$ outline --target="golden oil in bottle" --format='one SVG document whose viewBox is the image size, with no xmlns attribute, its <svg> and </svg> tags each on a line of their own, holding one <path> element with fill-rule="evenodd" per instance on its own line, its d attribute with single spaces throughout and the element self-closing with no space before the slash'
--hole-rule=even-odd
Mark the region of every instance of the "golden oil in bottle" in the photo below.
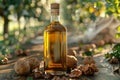
<svg viewBox="0 0 120 80">
<path fill-rule="evenodd" d="M 57 3 L 52 3 L 51 6 L 51 13 L 52 15 L 51 24 L 46 27 L 44 31 L 44 68 L 46 73 L 52 73 L 56 75 L 60 75 L 66 71 L 66 61 L 67 45 L 67 39 L 66 34 L 67 36 L 66 28 L 62 25 L 60 24 L 59 19 L 59 4 Z"/>
</svg>

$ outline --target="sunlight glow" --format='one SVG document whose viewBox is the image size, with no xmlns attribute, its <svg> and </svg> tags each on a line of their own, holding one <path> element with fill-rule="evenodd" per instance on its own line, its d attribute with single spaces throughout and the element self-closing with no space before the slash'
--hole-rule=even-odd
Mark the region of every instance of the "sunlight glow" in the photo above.
<svg viewBox="0 0 120 80">
<path fill-rule="evenodd" d="M 59 3 L 60 3 L 60 0 L 50 0 L 50 3 L 56 3 L 54 2 Z"/>
<path fill-rule="evenodd" d="M 46 2 L 46 0 L 41 0 L 42 4 L 45 4 Z"/>
<path fill-rule="evenodd" d="M 60 0 L 54 0 L 58 3 L 60 3 Z"/>
</svg>

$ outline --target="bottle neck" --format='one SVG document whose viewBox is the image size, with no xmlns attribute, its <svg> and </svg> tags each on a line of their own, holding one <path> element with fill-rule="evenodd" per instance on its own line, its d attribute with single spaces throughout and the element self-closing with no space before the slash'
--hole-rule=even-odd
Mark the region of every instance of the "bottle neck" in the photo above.
<svg viewBox="0 0 120 80">
<path fill-rule="evenodd" d="M 56 22 L 54 21 L 58 22 L 59 20 L 59 15 L 52 15 L 51 18 L 51 22 Z"/>
<path fill-rule="evenodd" d="M 57 8 L 53 9 L 55 8 L 51 9 L 51 22 L 53 22 L 57 21 L 58 23 L 59 19 L 59 8 Z"/>
</svg>

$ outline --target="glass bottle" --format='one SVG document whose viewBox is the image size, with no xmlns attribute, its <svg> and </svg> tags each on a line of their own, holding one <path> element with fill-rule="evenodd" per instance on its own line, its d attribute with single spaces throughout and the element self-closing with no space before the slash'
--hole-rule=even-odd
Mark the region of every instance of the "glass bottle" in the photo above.
<svg viewBox="0 0 120 80">
<path fill-rule="evenodd" d="M 60 24 L 59 19 L 59 4 L 57 3 L 52 3 L 51 6 L 51 23 L 45 28 L 44 33 L 44 65 L 45 73 L 51 73 L 55 75 L 61 75 L 65 73 L 66 71 L 66 61 L 67 45 L 66 29 L 63 25 Z"/>
</svg>

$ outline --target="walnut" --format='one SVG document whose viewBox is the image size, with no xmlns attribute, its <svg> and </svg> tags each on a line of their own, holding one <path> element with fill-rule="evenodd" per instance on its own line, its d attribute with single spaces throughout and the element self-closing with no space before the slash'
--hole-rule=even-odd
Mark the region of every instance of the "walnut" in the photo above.
<svg viewBox="0 0 120 80">
<path fill-rule="evenodd" d="M 15 50 L 15 54 L 18 56 L 21 56 L 23 54 L 23 50 L 21 49 L 17 49 L 19 50 Z"/>
<path fill-rule="evenodd" d="M 104 46 L 105 45 L 105 41 L 104 40 L 100 40 L 96 42 L 95 41 L 96 46 Z"/>
<path fill-rule="evenodd" d="M 94 57 L 88 56 L 85 58 L 84 58 L 83 62 L 85 65 L 88 64 L 94 63 L 95 65 L 95 62 L 93 58 Z"/>
<path fill-rule="evenodd" d="M 28 61 L 24 60 L 19 60 L 15 63 L 14 68 L 16 73 L 20 75 L 25 75 L 29 73 L 30 71 L 30 67 Z"/>
<path fill-rule="evenodd" d="M 91 68 L 95 71 L 93 72 L 98 72 L 98 69 L 96 65 L 95 64 L 91 64 L 90 67 L 93 67 Z"/>
<path fill-rule="evenodd" d="M 36 68 L 31 71 L 34 73 L 34 78 L 44 78 L 44 71 L 39 69 L 39 67 Z"/>
<path fill-rule="evenodd" d="M 96 48 L 96 45 L 94 44 L 90 44 L 91 48 L 94 49 Z"/>
<path fill-rule="evenodd" d="M 84 75 L 94 75 L 95 72 L 98 72 L 98 70 L 95 64 L 88 64 L 84 66 L 82 70 Z"/>
<path fill-rule="evenodd" d="M 82 72 L 83 66 L 84 65 L 80 65 L 76 67 L 78 68 L 77 69 L 81 70 Z"/>
<path fill-rule="evenodd" d="M 113 58 L 108 62 L 111 64 L 118 64 L 118 59 L 117 58 Z"/>
<path fill-rule="evenodd" d="M 28 62 L 30 66 L 30 69 L 31 71 L 37 67 L 39 67 L 40 63 L 40 62 L 37 58 L 33 57 L 31 58 L 30 59 L 29 57 Z"/>
<path fill-rule="evenodd" d="M 82 71 L 78 69 L 73 69 L 75 70 L 72 70 L 69 76 L 72 78 L 77 78 L 81 76 L 82 75 Z"/>
<path fill-rule="evenodd" d="M 67 54 L 69 55 L 76 56 L 76 52 L 77 51 L 70 49 L 69 48 Z"/>
<path fill-rule="evenodd" d="M 39 71 L 38 72 L 34 72 L 34 77 L 37 78 L 44 78 L 43 72 Z"/>
<path fill-rule="evenodd" d="M 15 54 L 18 56 L 27 56 L 28 55 L 28 51 L 27 50 L 17 49 L 19 50 L 15 50 Z"/>
<path fill-rule="evenodd" d="M 78 62 L 76 57 L 68 55 L 67 54 L 67 58 L 66 63 L 68 68 L 75 68 L 77 66 L 77 62 Z"/>
<path fill-rule="evenodd" d="M 25 56 L 29 55 L 28 54 L 28 50 L 23 50 L 23 51 L 22 55 Z"/>
</svg>

